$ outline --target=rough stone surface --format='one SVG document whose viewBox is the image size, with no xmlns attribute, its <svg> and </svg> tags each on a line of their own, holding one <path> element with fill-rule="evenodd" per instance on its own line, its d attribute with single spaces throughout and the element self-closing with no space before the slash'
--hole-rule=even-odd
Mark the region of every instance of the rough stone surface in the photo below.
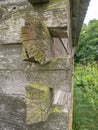
<svg viewBox="0 0 98 130">
<path fill-rule="evenodd" d="M 45 65 L 41 66 L 39 64 L 27 62 L 28 61 L 21 61 L 21 45 L 0 45 L 0 62 L 1 60 L 0 67 L 0 76 L 1 74 L 0 82 L 1 86 L 0 87 L 5 91 L 9 92 L 9 93 L 14 91 L 16 94 L 18 90 L 20 94 L 21 93 L 21 91 L 23 95 L 24 94 L 25 88 L 26 85 L 30 83 L 40 82 L 41 83 L 45 83 L 47 86 L 48 84 L 53 88 L 59 88 L 63 89 L 67 91 L 70 91 L 71 75 L 71 68 L 70 70 L 71 61 L 70 57 L 64 58 L 55 58 L 53 59 Z"/>
<path fill-rule="evenodd" d="M 68 38 L 67 26 L 65 27 L 48 27 L 48 28 L 50 32 L 52 37 L 59 38 Z"/>
<path fill-rule="evenodd" d="M 67 92 L 63 90 L 59 89 L 55 89 L 54 92 L 54 99 L 53 104 L 55 104 L 57 106 L 61 106 L 63 110 L 64 111 L 68 113 L 70 109 L 70 100 L 71 96 L 70 92 Z M 69 103 L 68 104 L 68 102 L 69 102 Z"/>
<path fill-rule="evenodd" d="M 0 24 L 0 44 L 15 43 L 21 43 L 21 27 L 23 27 L 25 23 L 26 22 L 30 21 L 30 19 L 34 18 L 38 18 L 42 21 L 48 26 L 46 27 L 53 27 L 58 28 L 62 27 L 66 28 L 67 26 L 68 21 L 67 20 L 68 17 L 67 8 L 69 8 L 69 4 L 67 0 L 60 0 L 62 1 L 54 0 L 56 1 L 51 0 L 49 3 L 45 4 L 42 5 L 42 4 L 32 6 L 25 0 L 21 0 L 18 2 L 15 1 L 17 0 L 11 1 L 13 0 L 10 0 L 6 1 L 1 1 L 1 6 L 0 11 L 2 16 L 1 15 Z"/>
<path fill-rule="evenodd" d="M 19 98 L 17 94 L 15 97 L 9 96 L 11 95 L 3 94 L 3 93 L 0 88 L 0 130 L 26 130 L 25 121 L 25 103 L 23 98 Z"/>
<path fill-rule="evenodd" d="M 26 116 L 25 112 L 26 114 L 26 108 L 24 99 L 19 97 L 15 95 L 14 97 L 9 95 L 3 94 L 3 93 L 1 94 L 0 92 L 0 130 L 59 130 L 57 129 L 64 130 L 68 130 L 68 122 L 65 121 L 68 121 L 68 113 L 65 113 L 57 109 L 53 110 L 53 111 L 48 118 L 47 121 L 35 124 L 30 125 L 26 125 L 26 121 L 25 120 Z"/>
<path fill-rule="evenodd" d="M 0 45 L 0 70 L 15 70 L 26 69 L 33 63 L 27 62 L 23 62 L 21 59 L 22 46 L 18 44 L 13 44 L 15 45 Z"/>
<path fill-rule="evenodd" d="M 35 61 L 41 63 L 39 64 L 44 64 L 50 60 L 53 56 L 52 55 L 52 45 L 53 41 L 49 32 L 45 24 L 42 22 L 36 19 L 33 20 L 32 18 L 32 21 L 27 22 L 25 26 L 23 27 L 22 28 L 22 59 L 24 60 L 31 61 Z"/>
<path fill-rule="evenodd" d="M 60 58 L 61 57 L 57 58 L 52 58 L 48 63 L 44 65 L 39 67 L 40 70 L 71 70 L 71 57 L 69 56 L 70 57 Z"/>
<path fill-rule="evenodd" d="M 50 114 L 49 118 L 45 122 L 41 123 L 39 123 L 36 125 L 26 125 L 26 110 L 25 105 L 26 105 L 25 101 L 26 95 L 26 90 L 25 88 L 28 84 L 33 83 L 43 83 L 48 86 L 51 87 L 51 85 L 54 89 L 54 87 L 58 88 L 61 86 L 62 88 L 63 86 L 66 91 L 70 92 L 71 87 L 70 84 L 72 82 L 67 81 L 71 76 L 70 77 L 71 72 L 70 68 L 71 62 L 70 57 L 62 58 L 54 58 L 44 65 L 41 65 L 37 63 L 33 63 L 26 61 L 22 61 L 21 58 L 21 44 L 12 44 L 8 45 L 0 45 L 0 91 L 3 95 L 0 95 L 0 122 L 0 130 L 5 130 L 3 129 L 10 130 L 27 130 L 31 129 L 35 130 L 36 129 L 41 130 L 48 129 L 46 130 L 62 129 L 67 130 L 68 124 L 67 125 L 68 117 L 68 112 L 66 113 L 57 113 L 59 114 L 54 113 Z M 68 98 L 65 98 L 67 104 L 71 102 L 66 99 Z M 58 56 L 60 56 L 60 52 Z M 68 86 L 66 86 L 67 84 L 68 82 Z M 13 115 L 13 111 L 15 112 Z"/>
<path fill-rule="evenodd" d="M 24 69 L 25 70 L 29 69 L 34 70 L 52 70 L 50 71 L 55 70 L 69 70 L 71 66 L 71 57 L 69 56 L 63 57 L 65 56 L 60 57 L 59 55 L 63 55 L 61 53 L 60 54 L 58 50 L 58 55 L 56 55 L 57 57 L 52 58 L 48 63 L 44 65 L 40 65 L 39 63 L 24 61 L 21 60 L 21 57 L 22 45 L 16 44 L 12 45 L 12 44 L 10 45 L 0 45 L 0 70 L 8 70 L 6 69 L 15 70 L 20 70 Z M 57 41 L 55 44 L 56 46 Z M 60 46 L 59 47 L 60 49 Z"/>
<path fill-rule="evenodd" d="M 36 83 L 38 84 L 31 84 L 26 87 L 26 124 L 32 124 L 37 123 L 42 121 L 46 121 L 50 112 L 50 110 L 53 100 L 53 95 L 52 90 L 48 87 L 42 84 Z"/>
<path fill-rule="evenodd" d="M 37 124 L 37 128 L 36 125 L 28 125 L 28 130 L 68 130 L 68 121 L 67 123 L 68 119 L 68 114 L 61 112 L 62 113 L 57 112 L 51 113 L 47 121 L 43 123 L 44 122 Z"/>
<path fill-rule="evenodd" d="M 0 89 L 4 92 L 14 94 L 20 94 L 24 96 L 25 96 L 25 86 L 31 83 L 39 83 L 46 84 L 44 85 L 51 87 L 49 88 L 54 88 L 59 89 L 66 90 L 66 92 L 69 92 L 71 88 L 71 79 L 70 81 L 71 77 L 71 71 L 70 73 L 66 71 L 62 70 L 58 71 L 33 71 L 29 70 L 25 71 L 23 70 L 0 70 Z"/>
<path fill-rule="evenodd" d="M 55 57 L 67 57 L 68 55 L 64 47 L 64 44 L 66 44 L 66 42 L 63 44 L 62 45 L 61 39 L 57 38 L 52 39 L 54 40 L 53 47 L 54 58 Z"/>
<path fill-rule="evenodd" d="M 44 20 L 48 27 L 64 27 L 68 26 L 69 21 L 68 20 L 69 16 L 68 18 L 68 10 L 72 9 L 70 13 L 72 14 L 71 20 L 72 29 L 72 33 L 73 45 L 76 46 L 78 41 L 79 35 L 84 18 L 89 4 L 90 0 L 82 1 L 84 0 L 72 0 L 71 2 L 71 6 L 69 5 L 69 1 L 65 0 L 50 0 L 50 2 L 43 5 L 34 5 L 33 8 L 30 6 L 28 1 L 26 0 L 19 0 L 21 1 L 13 0 L 15 1 L 9 0 L 0 0 L 0 6 L 1 4 L 0 13 L 0 23 L 1 23 L 0 27 L 0 31 L 1 35 L 0 40 L 2 43 L 20 43 L 21 41 L 21 36 L 20 38 L 21 31 L 21 27 L 24 26 L 26 16 L 30 15 L 29 18 L 33 16 L 34 17 L 40 18 Z"/>
</svg>

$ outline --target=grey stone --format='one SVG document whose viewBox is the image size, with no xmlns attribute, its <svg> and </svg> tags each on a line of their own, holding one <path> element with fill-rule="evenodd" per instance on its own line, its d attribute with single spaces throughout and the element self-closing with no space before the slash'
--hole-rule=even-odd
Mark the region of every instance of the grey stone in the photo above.
<svg viewBox="0 0 98 130">
<path fill-rule="evenodd" d="M 22 39 L 22 60 L 27 61 L 32 61 L 30 62 L 34 61 L 37 62 L 41 64 L 45 64 L 46 63 L 53 57 L 52 52 L 53 41 L 49 31 L 46 25 L 41 21 L 37 19 L 33 19 L 32 17 L 32 20 L 27 22 L 23 28 L 22 26 L 22 35 L 21 33 Z"/>
<path fill-rule="evenodd" d="M 52 112 L 47 120 L 47 121 L 35 124 L 30 125 L 26 125 L 25 119 L 26 117 L 25 113 L 26 108 L 25 104 L 24 99 L 17 97 L 19 96 L 12 97 L 14 96 L 7 95 L 2 93 L 2 95 L 0 92 L 0 130 L 68 130 L 68 113 L 61 112 L 56 110 L 55 112 L 55 110 Z"/>
<path fill-rule="evenodd" d="M 13 70 L 13 69 L 16 70 L 25 69 L 23 70 L 31 69 L 32 71 L 35 70 L 67 70 L 71 69 L 71 65 L 72 61 L 71 62 L 71 57 L 69 56 L 64 57 L 64 56 L 59 57 L 60 53 L 59 55 L 55 55 L 58 57 L 53 57 L 48 63 L 44 65 L 40 65 L 40 64 L 34 62 L 22 61 L 21 53 L 22 47 L 22 45 L 20 44 L 15 44 L 13 45 L 0 45 L 0 70 L 8 69 Z M 55 49 L 55 46 L 54 47 Z M 55 53 L 55 50 L 54 51 Z"/>
<path fill-rule="evenodd" d="M 69 70 L 71 66 L 71 57 L 69 56 L 59 58 L 61 57 L 59 57 L 55 58 L 57 57 L 52 58 L 48 63 L 44 65 L 40 65 L 40 64 L 34 62 L 22 61 L 21 58 L 22 60 L 21 55 L 21 49 L 22 45 L 20 44 L 21 45 L 17 44 L 13 44 L 15 45 L 0 45 L 0 70 L 9 69 L 14 70 L 12 69 L 17 70 L 18 70 L 22 69 L 27 70 L 28 68 L 32 70 Z"/>
<path fill-rule="evenodd" d="M 68 114 L 64 113 L 61 113 L 57 112 L 59 113 L 53 112 L 55 113 L 51 113 L 47 121 L 45 122 L 39 123 L 39 124 L 32 125 L 28 125 L 28 130 L 68 130 L 68 121 L 67 123 L 68 119 Z M 37 125 L 37 127 L 35 126 Z"/>
<path fill-rule="evenodd" d="M 27 62 L 28 61 L 22 61 L 21 58 L 21 45 L 0 45 L 0 62 L 1 60 L 0 67 L 0 85 L 1 83 L 0 89 L 1 87 L 3 91 L 10 93 L 17 93 L 25 95 L 25 86 L 29 84 L 29 83 L 33 83 L 37 82 L 44 83 L 47 85 L 49 84 L 51 88 L 60 88 L 67 91 L 70 91 L 71 77 L 71 71 L 70 67 L 71 61 L 70 63 L 70 58 L 55 58 L 48 63 L 44 65 L 40 66 L 39 64 Z"/>
<path fill-rule="evenodd" d="M 13 2 L 10 0 L 9 0 L 9 4 L 6 0 L 6 4 L 4 4 L 1 0 L 1 4 L 2 3 L 1 7 L 4 11 L 5 13 L 3 15 L 1 20 L 0 21 L 0 35 L 1 33 L 0 40 L 0 44 L 18 43 L 20 43 L 22 42 L 21 37 L 21 28 L 26 24 L 24 23 L 30 21 L 30 19 L 35 18 L 39 19 L 44 22 L 47 26 L 48 27 L 62 27 L 66 28 L 67 26 L 68 21 L 67 20 L 68 16 L 68 12 L 67 8 L 69 8 L 69 4 L 68 1 L 64 0 L 58 1 L 59 0 L 51 1 L 50 1 L 46 7 L 43 7 L 43 6 L 39 4 L 38 6 L 32 6 L 29 4 L 24 0 L 23 2 L 21 1 L 16 3 L 16 0 Z M 14 4 L 16 8 L 15 10 L 14 8 Z M 4 7 L 3 7 L 3 3 L 4 5 Z"/>
<path fill-rule="evenodd" d="M 15 69 L 19 70 L 21 69 L 25 69 L 29 67 L 31 67 L 29 66 L 33 64 L 29 62 L 24 62 L 20 59 L 22 59 L 21 56 L 21 45 L 17 44 L 13 44 L 15 45 L 0 45 L 0 70 L 5 70 L 3 69 L 8 70 L 9 69 L 14 70 L 12 69 L 17 70 Z"/>
<path fill-rule="evenodd" d="M 53 100 L 53 94 L 52 89 L 51 89 L 47 86 L 43 84 L 35 83 L 37 84 L 31 84 L 26 87 L 26 123 L 27 125 L 30 124 L 38 123 L 43 121 L 43 122 L 47 120 L 48 116 L 50 113 L 51 108 Z"/>
<path fill-rule="evenodd" d="M 56 88 L 64 90 L 68 92 L 71 90 L 71 73 L 70 71 L 65 71 L 63 70 L 57 71 L 59 70 L 55 71 L 36 71 L 26 70 L 28 71 L 20 70 L 0 70 L 0 90 L 1 88 L 4 92 L 9 93 L 20 94 L 25 95 L 25 89 L 26 85 L 30 84 L 31 83 L 40 83 L 45 84 L 45 85 L 50 87 L 51 88 Z M 70 72 L 70 76 L 69 73 L 69 72 Z"/>
<path fill-rule="evenodd" d="M 26 130 L 25 121 L 25 104 L 24 99 L 17 97 L 13 97 L 9 95 L 3 94 L 2 92 L 2 95 L 0 90 L 0 130 Z"/>
</svg>

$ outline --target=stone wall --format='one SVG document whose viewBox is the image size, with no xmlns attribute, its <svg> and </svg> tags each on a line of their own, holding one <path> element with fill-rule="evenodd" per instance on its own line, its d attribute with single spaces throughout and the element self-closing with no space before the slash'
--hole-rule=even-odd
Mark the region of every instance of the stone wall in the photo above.
<svg viewBox="0 0 98 130">
<path fill-rule="evenodd" d="M 71 76 L 72 78 L 71 69 L 71 62 L 70 57 L 56 58 L 54 58 L 46 64 L 45 65 L 41 65 L 38 63 L 34 63 L 26 61 L 22 61 L 21 58 L 21 44 L 6 44 L 8 45 L 2 44 L 4 45 L 0 45 L 0 59 L 1 63 L 0 64 L 0 129 L 3 130 L 5 129 L 10 130 L 15 130 L 36 129 L 40 130 L 47 129 L 52 130 L 57 129 L 61 129 L 67 130 L 69 124 L 65 121 L 68 121 L 68 115 L 70 108 L 70 102 L 71 94 L 70 96 L 71 86 Z M 51 105 L 51 108 L 49 118 L 43 123 L 39 123 L 35 125 L 32 122 L 30 125 L 26 125 L 26 116 L 27 118 L 26 111 L 27 108 L 26 103 L 26 86 L 30 85 L 31 84 L 35 84 L 35 83 L 39 84 L 39 83 L 49 87 L 50 88 L 54 90 L 56 96 L 57 92 L 59 92 L 59 88 L 64 93 L 61 93 L 63 97 L 60 96 L 57 98 L 59 98 L 58 102 L 55 100 L 57 99 L 55 96 L 54 104 Z M 58 108 L 56 104 L 60 102 L 60 108 Z M 63 98 L 63 103 L 61 103 L 61 102 L 62 97 Z M 32 111 L 34 107 L 33 105 L 32 109 Z"/>
<path fill-rule="evenodd" d="M 72 4 L 73 1 L 67 0 L 44 0 L 40 1 L 26 0 L 22 0 L 18 1 L 14 0 L 1 0 L 0 3 L 1 7 L 0 8 L 0 130 L 71 130 L 72 120 L 72 94 L 73 89 L 72 87 L 73 67 L 72 44 L 72 30 L 71 23 L 73 19 L 72 12 L 74 12 Z M 40 27 L 39 24 L 39 20 L 40 22 Z M 72 25 L 75 27 L 75 24 Z M 38 3 L 43 2 L 40 4 Z M 41 56 L 44 55 L 44 57 Z"/>
</svg>

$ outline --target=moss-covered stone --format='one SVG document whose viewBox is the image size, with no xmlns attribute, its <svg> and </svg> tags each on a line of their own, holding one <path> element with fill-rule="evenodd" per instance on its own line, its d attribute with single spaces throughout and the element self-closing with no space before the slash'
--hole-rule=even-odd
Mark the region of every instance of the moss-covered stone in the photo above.
<svg viewBox="0 0 98 130">
<path fill-rule="evenodd" d="M 68 114 L 67 114 L 63 112 L 58 113 L 60 112 L 53 112 L 51 113 L 50 114 L 46 122 L 42 123 L 44 122 L 39 123 L 36 125 L 37 124 L 30 125 L 28 126 L 29 130 L 31 130 L 32 127 L 32 130 L 69 130 L 68 127 L 68 117 L 69 119 Z"/>
<path fill-rule="evenodd" d="M 23 42 L 22 47 L 22 59 L 24 60 L 31 61 L 35 61 L 41 63 L 39 64 L 43 64 L 50 60 L 52 56 L 52 39 L 48 30 L 45 24 L 38 20 L 34 19 L 33 21 L 33 19 L 27 23 L 26 24 L 22 29 L 22 44 Z"/>
<path fill-rule="evenodd" d="M 56 107 L 53 108 L 51 113 L 61 113 L 61 112 L 60 108 Z"/>
<path fill-rule="evenodd" d="M 63 58 L 53 58 L 48 62 L 46 64 L 39 67 L 40 70 L 67 70 L 71 69 L 71 58 L 70 57 L 67 57 Z M 37 65 L 37 67 L 38 67 L 38 66 Z"/>
<path fill-rule="evenodd" d="M 48 117 L 50 108 L 52 101 L 52 90 L 48 87 L 43 85 L 43 84 L 36 83 L 34 84 L 28 85 L 26 88 L 26 123 L 29 124 L 37 123 L 41 121 L 45 121 Z"/>
</svg>

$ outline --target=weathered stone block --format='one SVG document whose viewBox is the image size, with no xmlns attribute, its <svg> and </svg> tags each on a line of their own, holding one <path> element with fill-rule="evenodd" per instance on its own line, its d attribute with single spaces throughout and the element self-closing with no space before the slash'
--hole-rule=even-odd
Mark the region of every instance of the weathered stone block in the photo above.
<svg viewBox="0 0 98 130">
<path fill-rule="evenodd" d="M 28 126 L 28 130 L 32 130 L 30 129 L 35 130 L 69 130 L 68 126 L 69 128 L 68 124 L 68 120 L 69 116 L 68 118 L 68 113 L 63 112 L 58 108 L 54 108 L 50 114 L 47 120 L 48 121 L 43 122 L 45 123 L 42 122 L 37 124 L 29 125 Z"/>
<path fill-rule="evenodd" d="M 8 94 L 4 94 L 1 90 L 0 88 L 0 130 L 26 130 L 25 119 L 25 103 L 24 99 L 20 96 L 19 95 L 15 95 L 13 96 Z"/>
<path fill-rule="evenodd" d="M 12 45 L 0 45 L 0 89 L 7 93 L 14 94 L 23 94 L 21 95 L 25 96 L 25 86 L 30 83 L 34 83 L 38 82 L 43 83 L 50 87 L 65 90 L 68 92 L 70 91 L 71 87 L 71 79 L 72 75 L 71 72 L 70 68 L 71 70 L 70 64 L 71 66 L 71 61 L 70 57 L 62 58 L 54 58 L 46 64 L 45 65 L 41 65 L 37 63 L 34 63 L 26 61 L 22 61 L 21 58 L 21 43 L 20 45 L 18 44 L 14 45 L 10 44 Z"/>
<path fill-rule="evenodd" d="M 48 64 L 40 65 L 39 63 L 24 61 L 21 60 L 21 49 L 22 45 L 20 43 L 20 45 L 18 44 L 14 45 L 10 44 L 12 45 L 0 45 L 0 70 L 8 69 L 15 70 L 21 70 L 19 69 L 23 70 L 32 69 L 32 71 L 35 70 L 45 70 L 43 71 L 48 70 L 68 70 L 72 68 L 70 68 L 71 66 L 71 57 L 63 57 L 59 58 L 61 57 L 55 58 L 55 57 L 48 62 L 46 63 Z"/>
<path fill-rule="evenodd" d="M 1 3 L 1 7 L 3 11 L 4 9 L 4 14 L 3 12 L 2 17 L 0 20 L 0 44 L 20 43 L 22 42 L 21 37 L 21 27 L 23 27 L 25 23 L 26 22 L 31 20 L 32 19 L 38 18 L 42 21 L 49 27 L 51 28 L 51 32 L 53 27 L 54 28 L 56 28 L 56 33 L 55 33 L 57 36 L 59 32 L 59 36 L 62 35 L 66 37 L 67 26 L 69 21 L 68 20 L 68 10 L 66 9 L 70 8 L 70 6 L 68 0 L 51 0 L 46 4 L 37 4 L 32 7 L 32 6 L 27 3 L 27 0 L 21 0 L 17 2 L 16 0 L 12 1 L 13 0 L 11 0 L 4 2 L 5 1 L 0 1 Z M 54 35 L 54 29 L 53 30 L 52 34 Z M 64 30 L 61 29 L 59 28 L 63 28 Z M 4 3 L 4 7 L 3 5 Z"/>
<path fill-rule="evenodd" d="M 23 43 L 22 48 L 22 58 L 23 60 L 32 61 L 38 62 L 42 64 L 46 63 L 48 61 L 52 58 L 52 44 L 53 42 L 50 34 L 45 24 L 38 20 L 34 20 L 31 22 L 25 23 L 27 24 L 23 27 L 22 28 L 22 45 Z"/>
<path fill-rule="evenodd" d="M 69 92 L 67 92 L 63 90 L 59 89 L 55 89 L 54 92 L 54 99 L 53 104 L 55 104 L 57 106 L 61 106 L 63 110 L 63 111 L 68 113 L 70 109 L 70 105 L 71 93 Z"/>
<path fill-rule="evenodd" d="M 38 83 L 39 84 L 32 84 L 27 86 L 26 89 L 26 123 L 28 124 L 32 124 L 37 123 L 43 121 L 45 121 L 48 117 L 50 110 L 53 99 L 53 95 L 51 89 L 48 87 Z"/>
<path fill-rule="evenodd" d="M 67 33 L 68 29 L 67 31 L 67 26 L 63 27 L 50 27 L 48 28 L 52 36 L 52 37 L 59 38 L 68 38 L 68 31 Z"/>
<path fill-rule="evenodd" d="M 64 71 L 69 70 L 71 70 L 71 58 L 70 56 L 63 58 L 55 58 L 51 59 L 49 62 L 46 62 L 48 63 L 42 66 L 37 67 L 40 69 L 38 70 L 45 70 L 43 71 L 47 70 L 51 70 L 49 71 L 55 70 L 53 71 L 58 70 L 66 70 Z M 37 66 L 37 65 L 36 64 L 36 66 Z"/>
<path fill-rule="evenodd" d="M 26 121 L 25 123 L 26 117 L 26 109 L 25 100 L 19 97 L 19 95 L 14 95 L 14 97 L 11 95 L 3 94 L 3 93 L 1 94 L 0 92 L 0 130 L 27 130 L 25 129 L 32 130 L 59 130 L 57 129 L 62 130 L 68 130 L 68 122 L 69 116 L 68 118 L 68 113 L 66 113 L 62 112 L 59 108 L 53 108 L 52 113 L 51 112 L 48 118 L 45 122 L 41 122 L 36 124 L 32 124 L 26 125 Z"/>
<path fill-rule="evenodd" d="M 17 70 L 15 69 L 19 70 L 22 69 L 26 69 L 33 63 L 27 62 L 25 62 L 21 60 L 21 45 L 17 44 L 13 44 L 15 45 L 0 45 L 0 70 L 8 70 L 6 69 L 13 70 Z"/>
<path fill-rule="evenodd" d="M 71 79 L 72 75 L 70 70 L 66 71 L 62 70 L 50 71 L 39 71 L 25 70 L 27 71 L 23 70 L 0 70 L 0 89 L 4 92 L 12 94 L 20 94 L 25 95 L 25 86 L 31 83 L 31 84 L 34 83 L 38 83 L 38 82 L 42 84 L 42 83 L 51 88 L 59 89 L 64 90 L 67 92 L 69 92 L 71 89 Z"/>
<path fill-rule="evenodd" d="M 66 44 L 69 46 L 70 46 L 69 41 L 70 40 L 62 42 L 62 39 L 60 38 L 53 38 L 54 42 L 53 45 L 53 49 L 54 57 L 63 57 L 63 58 L 68 56 L 68 52 L 67 54 L 65 43 Z"/>
</svg>

